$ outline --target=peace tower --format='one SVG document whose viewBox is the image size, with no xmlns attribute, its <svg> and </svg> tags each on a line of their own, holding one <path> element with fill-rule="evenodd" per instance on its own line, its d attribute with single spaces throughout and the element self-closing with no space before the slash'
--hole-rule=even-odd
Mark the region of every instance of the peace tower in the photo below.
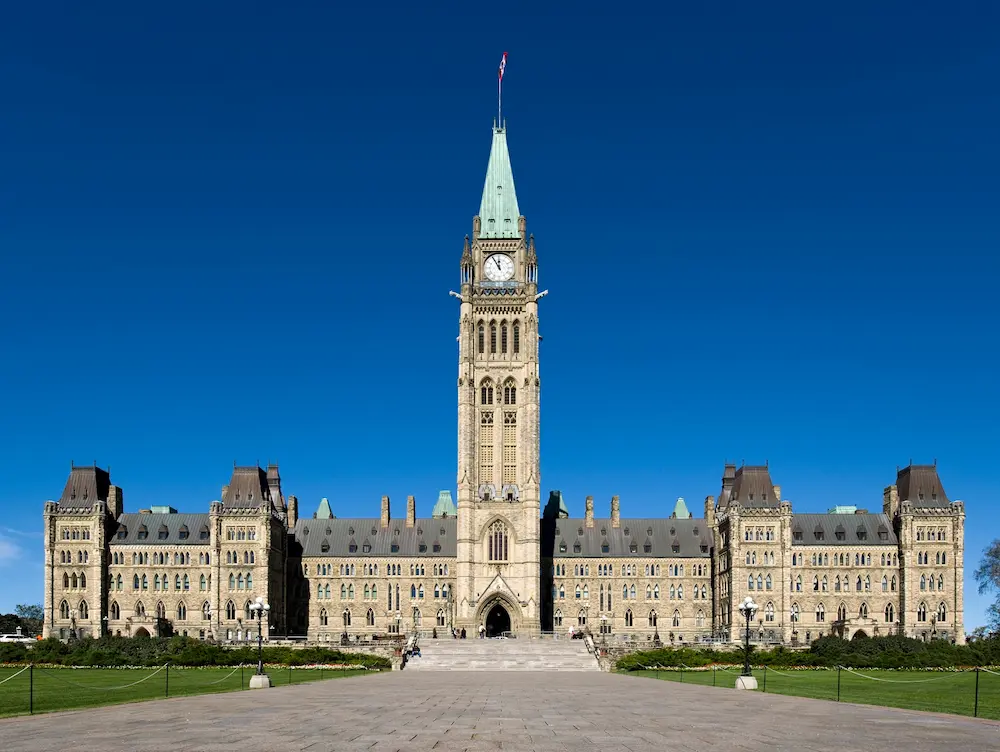
<svg viewBox="0 0 1000 752">
<path fill-rule="evenodd" d="M 461 262 L 458 391 L 458 464 L 457 481 L 458 523 L 455 595 L 457 625 L 470 627 L 487 621 L 493 627 L 532 633 L 540 630 L 539 565 L 540 478 L 539 473 L 539 366 L 538 303 L 537 264 L 533 236 L 526 234 L 526 219 L 519 212 L 505 128 L 496 122 L 479 213 L 473 220 L 472 239 L 466 236 Z"/>
</svg>

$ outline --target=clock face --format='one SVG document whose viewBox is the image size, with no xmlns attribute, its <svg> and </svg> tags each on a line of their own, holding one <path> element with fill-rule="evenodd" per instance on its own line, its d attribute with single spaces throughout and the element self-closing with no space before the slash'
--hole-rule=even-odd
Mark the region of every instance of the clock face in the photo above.
<svg viewBox="0 0 1000 752">
<path fill-rule="evenodd" d="M 488 257 L 485 261 L 485 266 L 484 273 L 488 280 L 495 281 L 503 281 L 510 280 L 514 275 L 514 264 L 512 259 L 508 256 L 504 254 L 495 254 Z"/>
</svg>

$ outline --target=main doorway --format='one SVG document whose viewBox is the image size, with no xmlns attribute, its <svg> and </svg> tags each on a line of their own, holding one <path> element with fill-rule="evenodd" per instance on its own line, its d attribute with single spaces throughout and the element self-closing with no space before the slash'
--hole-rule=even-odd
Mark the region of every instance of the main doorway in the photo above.
<svg viewBox="0 0 1000 752">
<path fill-rule="evenodd" d="M 493 637 L 511 631 L 511 619 L 509 613 L 500 603 L 496 603 L 490 610 L 487 615 L 485 622 L 486 633 L 487 637 Z"/>
</svg>

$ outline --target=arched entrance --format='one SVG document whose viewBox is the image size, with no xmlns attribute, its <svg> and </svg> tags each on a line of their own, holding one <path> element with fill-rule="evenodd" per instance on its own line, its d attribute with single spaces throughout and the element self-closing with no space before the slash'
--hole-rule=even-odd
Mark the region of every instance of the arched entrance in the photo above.
<svg viewBox="0 0 1000 752">
<path fill-rule="evenodd" d="M 497 602 L 492 607 L 488 613 L 485 620 L 486 633 L 487 637 L 493 637 L 503 633 L 511 631 L 511 619 L 508 612 L 501 603 Z"/>
<path fill-rule="evenodd" d="M 147 638 L 151 636 L 147 629 L 143 627 L 139 627 L 136 631 L 134 637 L 142 637 Z"/>
<path fill-rule="evenodd" d="M 853 635 L 851 639 L 853 640 L 862 639 L 868 639 L 868 634 L 863 630 L 858 629 Z"/>
</svg>

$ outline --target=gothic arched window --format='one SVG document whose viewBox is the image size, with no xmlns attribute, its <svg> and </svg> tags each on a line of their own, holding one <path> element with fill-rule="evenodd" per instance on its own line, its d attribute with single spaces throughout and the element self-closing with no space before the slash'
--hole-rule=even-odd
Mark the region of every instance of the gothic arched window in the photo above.
<svg viewBox="0 0 1000 752">
<path fill-rule="evenodd" d="M 504 321 L 501 322 L 501 353 L 506 354 L 508 351 L 508 325 L 505 319 Z"/>
<path fill-rule="evenodd" d="M 494 355 L 497 351 L 497 325 L 495 321 L 490 321 L 490 353 Z"/>
<path fill-rule="evenodd" d="M 509 379 L 504 382 L 503 395 L 504 404 L 511 405 L 516 405 L 516 387 L 513 379 Z"/>
<path fill-rule="evenodd" d="M 485 325 L 481 320 L 478 325 L 478 354 L 484 354 L 485 350 Z"/>
<path fill-rule="evenodd" d="M 512 335 L 513 339 L 512 346 L 512 350 L 513 354 L 519 354 L 520 336 L 520 331 L 519 322 L 515 320 L 512 327 Z"/>
<path fill-rule="evenodd" d="M 485 405 L 489 405 L 493 404 L 493 385 L 491 380 L 487 378 L 482 381 L 481 388 L 481 404 Z"/>
<path fill-rule="evenodd" d="M 502 521 L 498 520 L 490 525 L 487 536 L 488 556 L 488 561 L 507 561 L 509 544 L 507 527 Z"/>
</svg>

